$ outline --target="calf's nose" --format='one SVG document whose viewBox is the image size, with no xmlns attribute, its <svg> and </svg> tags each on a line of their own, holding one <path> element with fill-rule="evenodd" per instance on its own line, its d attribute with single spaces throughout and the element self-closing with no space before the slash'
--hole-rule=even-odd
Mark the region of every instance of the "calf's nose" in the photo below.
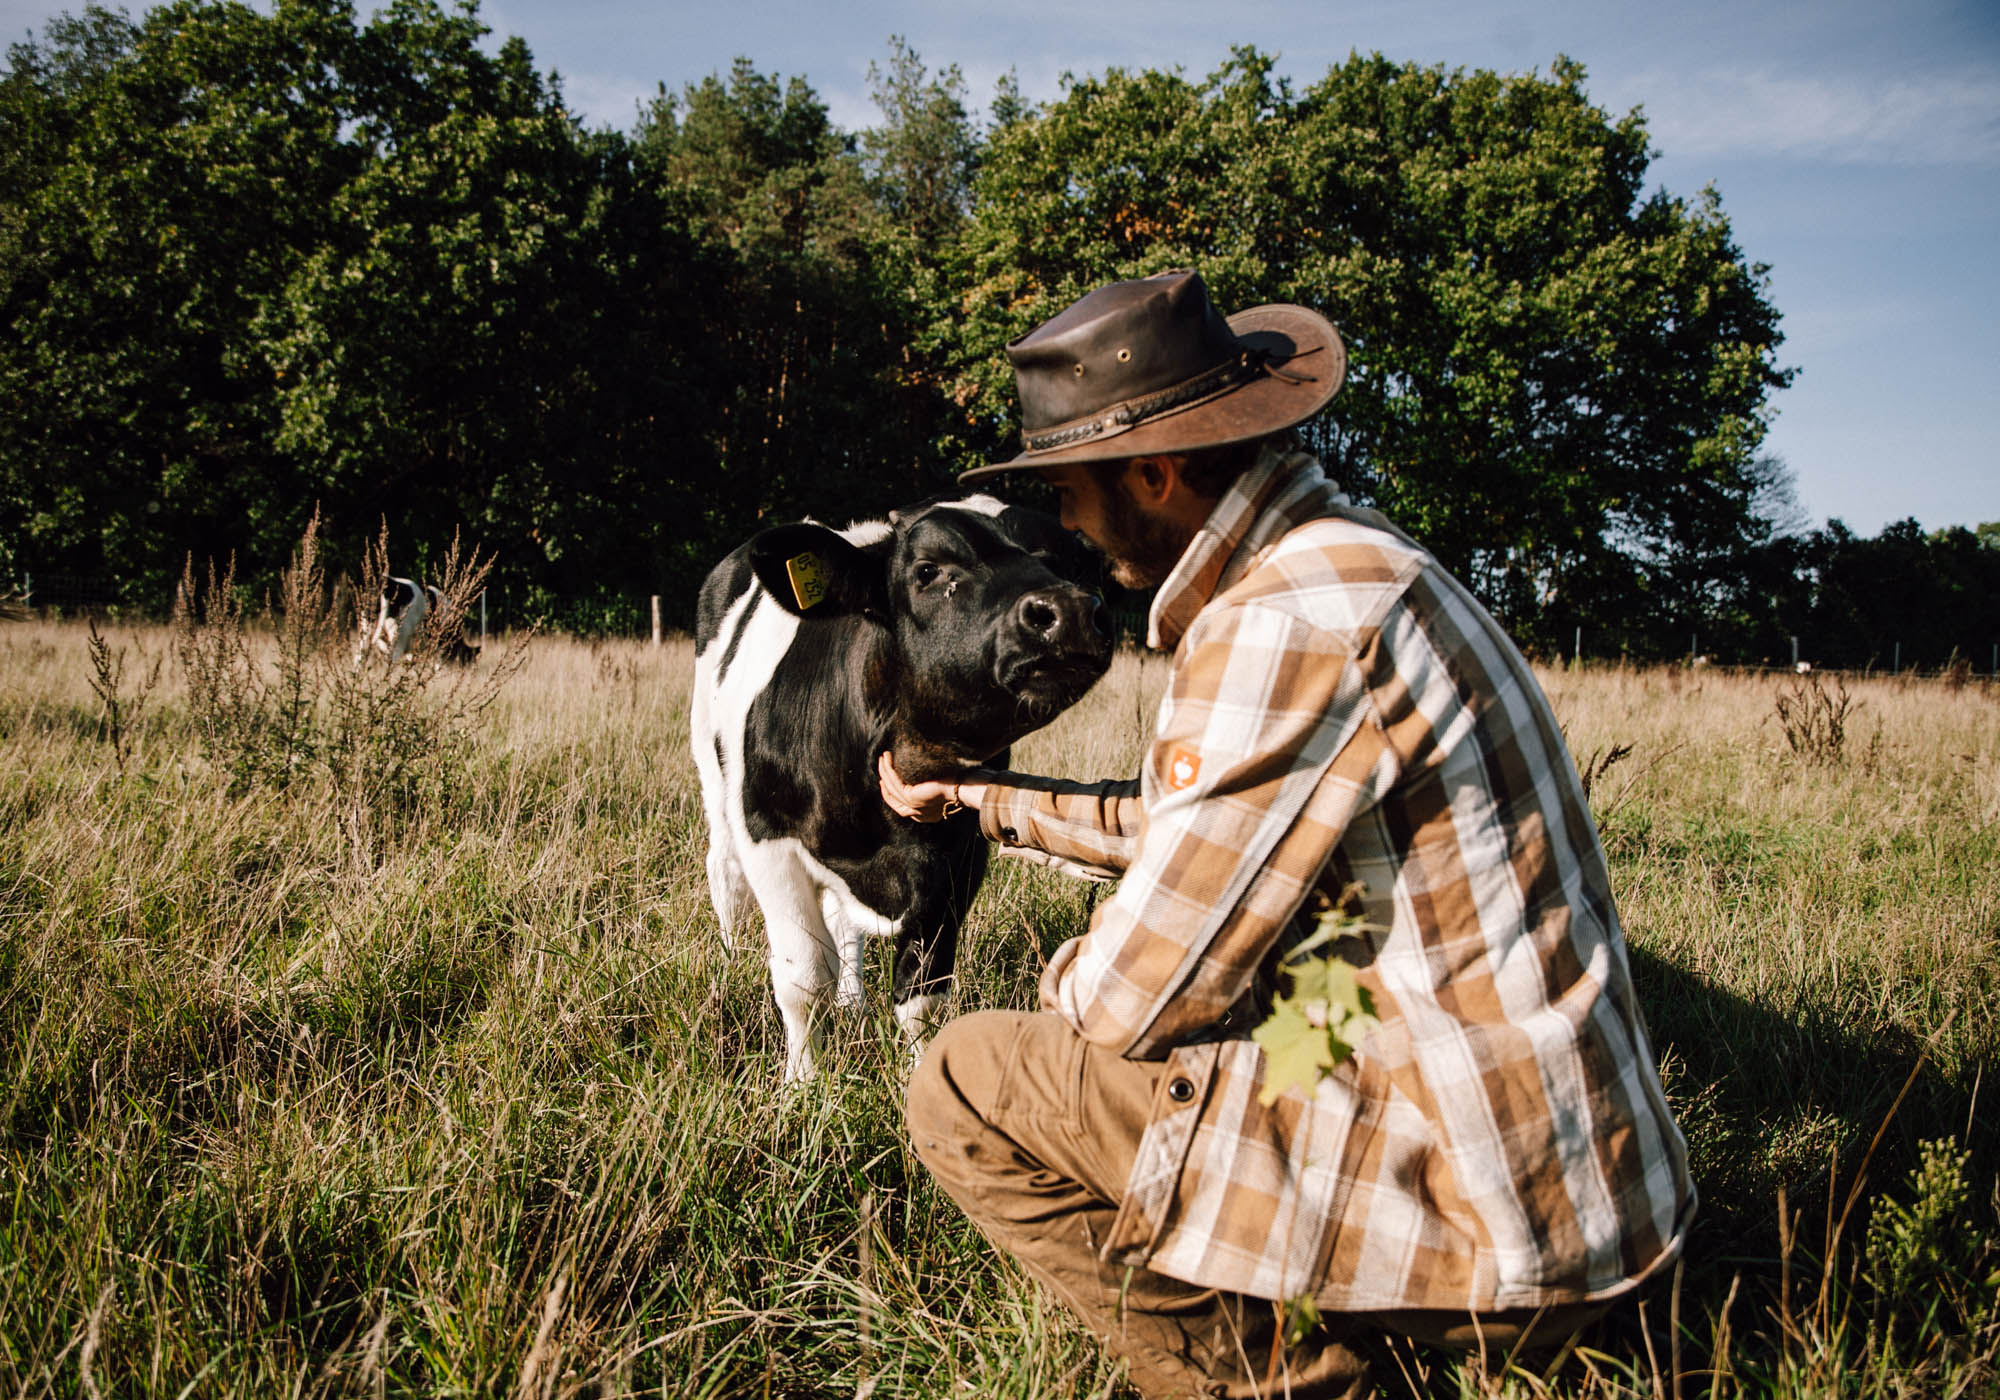
<svg viewBox="0 0 2000 1400">
<path fill-rule="evenodd" d="M 1100 597 L 1077 589 L 1046 589 L 1025 594 L 1016 605 L 1014 615 L 1018 625 L 1031 636 L 1049 644 L 1076 643 L 1109 636 Z"/>
</svg>

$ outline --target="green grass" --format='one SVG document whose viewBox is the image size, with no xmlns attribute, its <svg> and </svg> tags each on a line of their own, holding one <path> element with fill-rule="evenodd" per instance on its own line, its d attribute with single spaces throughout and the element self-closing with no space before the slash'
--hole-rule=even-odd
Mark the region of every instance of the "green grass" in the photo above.
<svg viewBox="0 0 2000 1400">
<path fill-rule="evenodd" d="M 284 774 L 205 747 L 173 666 L 114 743 L 81 627 L 17 623 L 0 630 L 0 1333 L 0 1389 L 19 1395 L 210 1395 L 1121 1396 L 1116 1368 L 966 1225 L 908 1154 L 899 1118 L 905 1058 L 887 1007 L 887 948 L 873 950 L 870 1008 L 837 1017 L 821 1081 L 802 1094 L 779 1088 L 783 1039 L 758 949 L 724 952 L 707 906 L 699 800 L 684 738 L 690 647 L 536 640 L 490 706 L 415 693 L 442 718 L 407 737 L 414 781 L 366 807 L 333 739 Z M 2000 699 L 1976 688 L 1862 685 L 1843 762 L 1797 759 L 1777 727 L 1774 681 L 1590 670 L 1546 677 L 1578 753 L 1634 745 L 1594 786 L 1646 1008 L 1694 1152 L 1705 1204 L 1681 1280 L 1599 1328 L 1552 1373 L 1486 1374 L 1439 1357 L 1410 1355 L 1388 1384 L 1442 1393 L 1992 1394 L 2000 1335 L 1993 1098 L 2000 959 Z M 1030 1005 L 1041 961 L 1087 919 L 1089 888 L 1019 862 L 998 862 L 967 931 L 957 1006 Z M 1091 778 L 1130 772 L 1165 664 L 1128 657 L 1084 705 L 1019 748 L 1021 766 Z M 129 700 L 171 633 L 114 630 Z"/>
</svg>

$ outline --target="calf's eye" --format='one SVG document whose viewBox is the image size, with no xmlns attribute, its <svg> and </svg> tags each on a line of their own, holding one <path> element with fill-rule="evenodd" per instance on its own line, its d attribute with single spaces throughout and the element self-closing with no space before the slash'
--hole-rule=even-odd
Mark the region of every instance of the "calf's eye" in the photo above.
<svg viewBox="0 0 2000 1400">
<path fill-rule="evenodd" d="M 939 565 L 929 562 L 920 562 L 914 567 L 912 574 L 914 581 L 919 588 L 927 587 L 936 581 L 940 573 Z"/>
</svg>

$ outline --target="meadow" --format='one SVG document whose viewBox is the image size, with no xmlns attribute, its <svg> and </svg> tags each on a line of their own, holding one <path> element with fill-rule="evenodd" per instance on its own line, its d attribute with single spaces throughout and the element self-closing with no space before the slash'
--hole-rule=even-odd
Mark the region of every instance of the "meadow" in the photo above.
<svg viewBox="0 0 2000 1400">
<path fill-rule="evenodd" d="M 345 636 L 238 621 L 239 651 L 194 627 L 0 623 L 0 1388 L 10 1395 L 992 1397 L 1038 1400 L 1125 1396 L 1116 1365 L 984 1245 L 914 1163 L 899 1125 L 906 1057 L 888 1009 L 886 948 L 873 949 L 868 1010 L 840 1014 L 816 1085 L 781 1090 L 782 1035 L 757 944 L 725 951 L 707 905 L 701 808 L 685 740 L 691 645 L 530 637 L 494 643 L 473 673 L 353 669 Z M 1385 1357 L 1390 1393 L 1528 1395 L 1991 1395 L 2000 1389 L 2000 1084 L 1983 1084 L 2000 1046 L 2000 697 L 1981 683 L 1783 678 L 1605 667 L 1543 672 L 1600 818 L 1655 1046 L 1692 1148 L 1704 1206 L 1681 1271 L 1554 1358 Z M 1055 873 L 1003 860 L 979 899 L 963 949 L 957 1007 L 1030 1005 L 1042 960 L 1087 921 L 1091 891 Z M 1131 772 L 1166 663 L 1129 652 L 1084 703 L 1016 751 L 1021 767 L 1091 778 Z"/>
</svg>

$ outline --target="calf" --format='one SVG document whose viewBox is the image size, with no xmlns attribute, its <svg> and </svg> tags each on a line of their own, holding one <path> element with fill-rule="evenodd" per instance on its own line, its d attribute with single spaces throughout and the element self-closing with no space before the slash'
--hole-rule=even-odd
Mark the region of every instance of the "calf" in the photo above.
<svg viewBox="0 0 2000 1400">
<path fill-rule="evenodd" d="M 385 579 L 380 593 L 378 610 L 373 623 L 364 627 L 354 660 L 357 667 L 371 647 L 385 656 L 391 666 L 405 657 L 431 606 L 430 596 L 435 590 L 422 587 L 410 579 L 392 576 Z"/>
<path fill-rule="evenodd" d="M 390 667 L 406 657 L 427 619 L 442 620 L 448 612 L 441 589 L 400 577 L 389 577 L 384 582 L 374 623 L 364 628 L 354 661 L 358 666 L 371 646 L 386 657 Z M 476 661 L 480 648 L 465 641 L 462 626 L 438 642 L 438 661 L 448 664 L 469 665 Z"/>
<path fill-rule="evenodd" d="M 712 901 L 725 938 L 732 941 L 750 895 L 764 913 L 774 994 L 787 1032 L 786 1080 L 810 1077 L 819 1016 L 834 982 L 842 1005 L 860 1002 L 863 938 L 870 934 L 896 938 L 893 981 L 897 1020 L 918 1040 L 951 982 L 960 925 L 986 868 L 987 847 L 970 812 L 922 825 L 895 816 L 879 797 L 875 757 L 887 749 L 904 779 L 914 780 L 1005 757 L 1009 745 L 1080 698 L 1109 664 L 1110 639 L 1081 549 L 1053 518 L 982 495 L 932 501 L 839 531 L 809 522 L 766 529 L 717 565 L 700 590 L 690 735 L 709 829 L 707 867 Z"/>
</svg>

